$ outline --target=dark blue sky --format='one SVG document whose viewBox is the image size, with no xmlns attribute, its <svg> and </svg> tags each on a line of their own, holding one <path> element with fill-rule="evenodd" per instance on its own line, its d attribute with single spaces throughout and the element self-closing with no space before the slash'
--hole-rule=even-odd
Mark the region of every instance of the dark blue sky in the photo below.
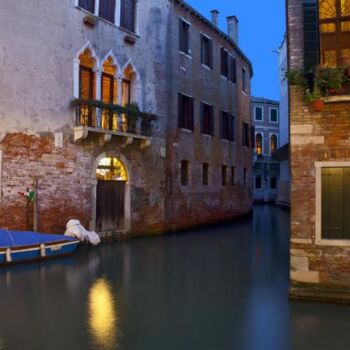
<svg viewBox="0 0 350 350">
<path fill-rule="evenodd" d="M 236 15 L 240 21 L 239 26 L 240 34 L 239 43 L 241 48 L 253 63 L 254 71 L 254 77 L 252 83 L 254 96 L 275 99 L 279 99 L 278 72 L 278 63 L 277 54 L 273 52 L 278 49 L 282 41 L 285 31 L 285 7 L 284 0 L 253 0 L 249 1 L 243 0 L 219 0 L 215 1 L 203 0 L 186 0 L 189 4 L 210 19 L 210 10 L 217 9 L 220 13 L 220 28 L 227 33 L 226 16 Z"/>
</svg>

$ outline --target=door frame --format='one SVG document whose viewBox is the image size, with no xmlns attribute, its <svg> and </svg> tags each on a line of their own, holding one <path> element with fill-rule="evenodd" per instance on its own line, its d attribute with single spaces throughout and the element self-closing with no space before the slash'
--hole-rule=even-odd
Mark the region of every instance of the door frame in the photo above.
<svg viewBox="0 0 350 350">
<path fill-rule="evenodd" d="M 90 222 L 90 230 L 95 232 L 96 228 L 96 216 L 97 186 L 96 171 L 101 160 L 107 157 L 113 157 L 119 159 L 123 164 L 126 170 L 127 174 L 127 180 L 125 184 L 124 216 L 124 227 L 123 231 L 129 232 L 131 228 L 131 193 L 132 177 L 129 164 L 125 157 L 121 154 L 117 152 L 104 152 L 97 157 L 94 161 L 92 169 L 91 179 L 92 195 L 92 219 Z"/>
</svg>

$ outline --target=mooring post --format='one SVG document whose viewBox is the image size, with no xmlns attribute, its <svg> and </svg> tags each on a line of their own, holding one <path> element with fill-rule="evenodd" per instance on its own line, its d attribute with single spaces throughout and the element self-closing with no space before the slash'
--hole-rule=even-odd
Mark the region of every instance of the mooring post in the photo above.
<svg viewBox="0 0 350 350">
<path fill-rule="evenodd" d="M 33 231 L 36 232 L 38 231 L 38 195 L 37 191 L 38 185 L 38 179 L 34 179 L 33 182 L 33 190 L 35 194 L 34 193 L 33 208 Z"/>
</svg>

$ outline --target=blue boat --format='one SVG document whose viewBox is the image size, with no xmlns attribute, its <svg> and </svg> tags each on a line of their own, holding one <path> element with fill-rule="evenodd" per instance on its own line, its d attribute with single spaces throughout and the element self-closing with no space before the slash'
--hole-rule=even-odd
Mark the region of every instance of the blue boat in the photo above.
<svg viewBox="0 0 350 350">
<path fill-rule="evenodd" d="M 42 260 L 65 255 L 72 254 L 80 242 L 74 238 L 61 235 L 55 235 L 32 232 L 16 231 L 0 230 L 0 266 L 35 260 Z"/>
</svg>

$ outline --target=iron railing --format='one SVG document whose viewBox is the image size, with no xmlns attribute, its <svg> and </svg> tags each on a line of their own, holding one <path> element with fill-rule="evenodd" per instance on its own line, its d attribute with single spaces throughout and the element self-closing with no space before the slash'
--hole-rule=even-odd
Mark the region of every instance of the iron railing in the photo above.
<svg viewBox="0 0 350 350">
<path fill-rule="evenodd" d="M 108 130 L 115 132 L 121 132 L 148 137 L 152 136 L 152 122 L 158 118 L 154 115 L 132 110 L 130 108 L 112 104 L 107 104 L 94 100 L 75 99 L 72 103 L 75 109 L 76 126 L 84 126 L 97 129 Z"/>
</svg>

